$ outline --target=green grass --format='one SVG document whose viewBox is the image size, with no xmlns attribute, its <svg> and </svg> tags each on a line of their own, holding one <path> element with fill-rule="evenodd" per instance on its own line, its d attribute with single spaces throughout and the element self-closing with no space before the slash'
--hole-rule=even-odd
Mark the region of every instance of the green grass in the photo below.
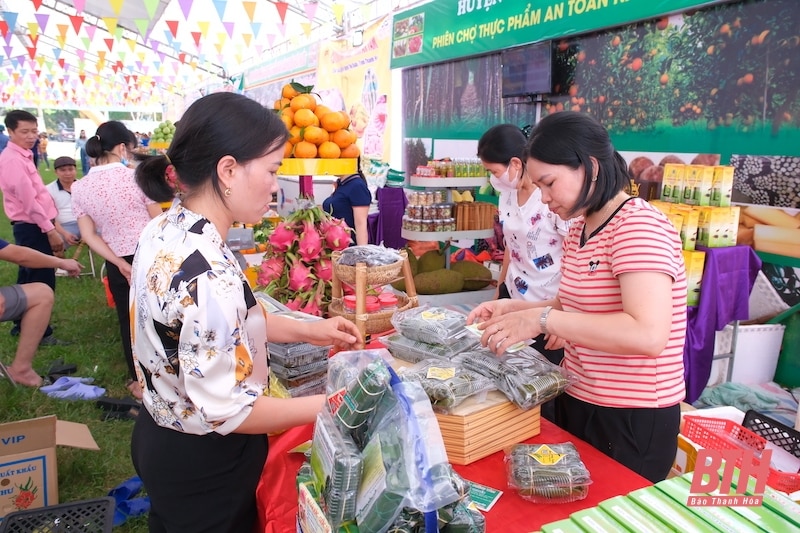
<svg viewBox="0 0 800 533">
<path fill-rule="evenodd" d="M 0 423 L 55 414 L 60 419 L 87 424 L 101 450 L 95 451 L 59 447 L 57 451 L 59 494 L 61 503 L 103 497 L 112 488 L 135 474 L 130 457 L 130 439 L 133 423 L 129 421 L 101 421 L 102 411 L 93 401 L 74 401 L 53 399 L 36 389 L 20 386 L 15 388 L 4 378 L 0 383 Z M 120 342 L 118 325 L 115 310 L 107 306 L 104 289 L 100 279 L 87 274 L 77 278 L 57 277 L 56 299 L 51 322 L 55 327 L 55 337 L 74 343 L 68 346 L 40 347 L 33 367 L 41 374 L 45 374 L 51 363 L 60 358 L 79 367 L 76 376 L 93 377 L 96 385 L 106 388 L 108 396 L 121 397 L 128 395 L 125 385 L 127 370 Z M 0 359 L 7 364 L 11 363 L 18 339 L 9 335 L 12 322 L 0 323 Z M 0 286 L 16 283 L 17 265 L 0 261 Z M 129 520 L 114 531 L 136 533 L 147 531 L 146 516 Z M 0 209 L 0 238 L 13 242 L 12 228 L 5 214 Z M 47 184 L 56 178 L 53 171 L 42 170 L 42 176 Z M 88 251 L 85 247 L 79 259 L 89 271 Z M 95 263 L 97 274 L 103 261 L 95 254 Z M 68 252 L 68 256 L 75 251 L 73 246 Z"/>
</svg>

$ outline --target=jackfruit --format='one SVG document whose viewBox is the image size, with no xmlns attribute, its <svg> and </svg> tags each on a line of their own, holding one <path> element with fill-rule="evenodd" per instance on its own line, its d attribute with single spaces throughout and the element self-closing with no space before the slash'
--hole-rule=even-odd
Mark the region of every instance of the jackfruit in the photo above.
<svg viewBox="0 0 800 533">
<path fill-rule="evenodd" d="M 491 283 L 493 276 L 490 270 L 483 265 L 474 261 L 464 260 L 460 261 L 451 262 L 450 269 L 462 273 L 465 279 L 463 290 L 467 291 L 472 290 L 479 290 L 485 288 Z"/>
<path fill-rule="evenodd" d="M 418 269 L 417 273 L 431 272 L 437 270 L 445 268 L 446 258 L 444 254 L 440 249 L 426 251 L 422 256 L 418 258 Z"/>
<path fill-rule="evenodd" d="M 406 250 L 412 275 L 412 276 L 418 274 L 419 268 L 418 259 L 412 250 L 406 245 L 405 250 Z"/>
<path fill-rule="evenodd" d="M 445 294 L 459 292 L 463 289 L 464 283 L 464 276 L 459 272 L 442 268 L 428 272 L 422 272 L 413 277 L 415 286 L 418 293 L 427 295 L 434 294 Z"/>
</svg>

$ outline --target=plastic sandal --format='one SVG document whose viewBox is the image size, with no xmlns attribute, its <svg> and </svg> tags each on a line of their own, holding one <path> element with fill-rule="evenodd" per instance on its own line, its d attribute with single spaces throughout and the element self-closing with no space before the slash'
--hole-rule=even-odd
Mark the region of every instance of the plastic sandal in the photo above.
<svg viewBox="0 0 800 533">
<path fill-rule="evenodd" d="M 125 421 L 135 421 L 137 417 L 139 412 L 139 408 L 138 407 L 132 408 L 126 411 L 105 411 L 101 419 L 104 421 L 122 420 Z"/>
<path fill-rule="evenodd" d="M 65 364 L 63 359 L 57 359 L 52 362 L 46 373 L 46 374 L 53 382 L 62 376 L 71 375 L 77 372 L 77 365 L 73 364 Z"/>
<path fill-rule="evenodd" d="M 58 391 L 64 391 L 76 384 L 88 384 L 93 382 L 95 378 L 87 377 L 77 377 L 61 376 L 53 384 L 41 387 L 40 390 L 46 394 Z"/>
<path fill-rule="evenodd" d="M 95 400 L 104 395 L 106 391 L 104 388 L 90 385 L 78 382 L 74 384 L 66 390 L 58 390 L 45 393 L 52 398 L 75 400 Z"/>
<path fill-rule="evenodd" d="M 0 363 L 0 377 L 4 377 L 9 380 L 9 381 L 15 388 L 17 385 L 16 381 L 13 378 L 8 371 L 7 367 L 1 362 Z"/>
<path fill-rule="evenodd" d="M 139 476 L 134 476 L 124 481 L 109 491 L 108 496 L 113 497 L 118 504 L 123 501 L 128 500 L 137 495 L 143 489 L 143 482 Z"/>
<path fill-rule="evenodd" d="M 97 400 L 97 406 L 106 411 L 111 411 L 124 412 L 141 407 L 141 402 L 138 401 L 132 398 L 113 398 L 104 396 Z"/>
<path fill-rule="evenodd" d="M 118 526 L 124 523 L 129 518 L 140 516 L 149 512 L 150 508 L 150 500 L 149 496 L 144 496 L 146 497 L 135 498 L 118 502 L 114 513 L 113 526 Z"/>
</svg>

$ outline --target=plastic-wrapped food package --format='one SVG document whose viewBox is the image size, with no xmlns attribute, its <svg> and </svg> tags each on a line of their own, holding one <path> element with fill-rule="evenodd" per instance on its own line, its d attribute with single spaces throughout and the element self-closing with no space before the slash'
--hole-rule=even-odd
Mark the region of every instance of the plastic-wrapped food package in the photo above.
<svg viewBox="0 0 800 533">
<path fill-rule="evenodd" d="M 361 454 L 350 436 L 340 432 L 329 413 L 323 411 L 317 416 L 312 443 L 310 463 L 315 487 L 322 497 L 324 511 L 329 522 L 335 529 L 341 524 L 355 519 L 356 505 L 356 497 L 362 473 L 362 459 Z"/>
<path fill-rule="evenodd" d="M 393 315 L 391 320 L 392 324 L 399 333 L 407 338 L 429 344 L 447 344 L 470 334 L 465 328 L 467 315 L 446 308 L 427 306 L 420 306 L 397 312 Z"/>
<path fill-rule="evenodd" d="M 465 368 L 457 356 L 452 360 L 427 359 L 401 371 L 399 376 L 405 381 L 412 381 L 420 384 L 430 400 L 434 410 L 438 412 L 447 413 L 460 404 L 469 397 L 483 394 L 496 388 L 492 379 Z"/>
<path fill-rule="evenodd" d="M 470 350 L 479 344 L 479 339 L 468 335 L 465 335 L 447 344 L 433 344 L 417 341 L 404 336 L 398 333 L 383 336 L 378 339 L 386 346 L 393 356 L 408 362 L 415 363 L 433 357 L 448 359 L 461 353 Z"/>
<path fill-rule="evenodd" d="M 470 509 L 467 504 L 463 502 L 459 502 L 455 507 L 453 511 L 453 515 L 451 519 L 444 527 L 439 530 L 443 533 L 483 533 L 486 527 L 484 515 L 479 511 Z"/>
<path fill-rule="evenodd" d="M 376 245 L 369 244 L 367 245 L 352 246 L 343 250 L 339 258 L 338 263 L 343 265 L 354 266 L 358 263 L 364 263 L 369 267 L 388 265 L 393 264 L 403 259 L 397 250 Z"/>
<path fill-rule="evenodd" d="M 521 409 L 528 410 L 558 396 L 576 381 L 575 377 L 568 374 L 562 367 L 552 364 L 532 348 L 525 348 L 516 353 L 497 356 L 484 347 L 462 355 L 463 365 L 468 369 L 491 378 L 497 388 Z"/>
<path fill-rule="evenodd" d="M 579 452 L 571 442 L 555 444 L 516 444 L 505 455 L 506 470 L 509 487 L 515 489 L 522 498 L 537 503 L 566 503 L 581 500 L 587 497 L 591 482 L 590 473 L 580 458 Z"/>
</svg>

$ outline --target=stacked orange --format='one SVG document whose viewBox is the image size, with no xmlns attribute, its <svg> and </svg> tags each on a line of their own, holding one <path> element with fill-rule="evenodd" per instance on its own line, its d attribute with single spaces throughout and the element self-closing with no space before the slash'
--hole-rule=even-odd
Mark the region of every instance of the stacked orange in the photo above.
<svg viewBox="0 0 800 533">
<path fill-rule="evenodd" d="M 357 135 L 349 129 L 350 123 L 350 116 L 345 111 L 335 111 L 324 105 L 318 104 L 316 98 L 310 92 L 311 87 L 306 87 L 292 82 L 283 86 L 281 98 L 275 101 L 274 107 L 291 134 L 285 146 L 284 158 L 320 158 L 324 159 L 355 158 L 361 154 L 356 144 Z"/>
</svg>

